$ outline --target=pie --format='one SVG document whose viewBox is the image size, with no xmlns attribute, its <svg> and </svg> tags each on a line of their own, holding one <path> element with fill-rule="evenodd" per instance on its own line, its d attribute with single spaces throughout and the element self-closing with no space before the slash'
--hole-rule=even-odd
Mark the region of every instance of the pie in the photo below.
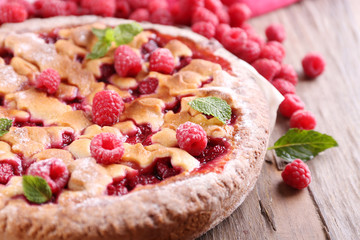
<svg viewBox="0 0 360 240">
<path fill-rule="evenodd" d="M 0 239 L 194 239 L 215 226 L 234 211 L 253 188 L 261 168 L 277 106 L 281 97 L 251 68 L 215 43 L 185 29 L 144 23 L 143 30 L 127 46 L 141 58 L 141 68 L 134 74 L 120 76 L 117 68 L 113 70 L 117 46 L 112 46 L 104 57 L 93 59 L 87 58 L 97 40 L 91 29 L 130 23 L 126 20 L 86 16 L 82 17 L 59 17 L 48 19 L 33 19 L 23 23 L 3 25 L 0 30 L 1 53 L 0 66 L 0 118 L 13 119 L 13 124 L 8 133 L 0 138 L 0 171 L 10 171 L 10 177 L 0 185 Z M 34 204 L 26 200 L 22 184 L 22 175 L 45 171 L 42 167 L 48 169 L 49 184 L 54 195 L 50 201 L 42 204 Z M 187 121 L 201 126 L 206 135 L 207 143 L 200 153 L 193 154 L 178 145 L 177 129 Z M 118 119 L 104 126 L 96 124 L 106 113 L 100 108 L 101 115 L 94 116 L 96 94 L 106 91 L 119 97 L 124 105 Z M 224 100 L 232 109 L 231 119 L 225 123 L 191 108 L 189 102 L 202 97 L 214 97 Z M 95 144 L 95 137 L 107 135 L 119 137 L 123 153 L 113 162 L 98 162 L 91 147 Z M 175 66 L 170 72 L 155 71 L 149 62 L 153 52 L 161 48 L 171 52 Z M 36 84 L 40 75 L 48 69 L 53 69 L 60 75 L 61 81 L 53 93 Z M 67 177 L 57 176 L 47 168 L 49 162 L 62 163 L 51 168 L 61 168 L 68 173 Z M 139 87 L 145 83 L 145 90 Z"/>
</svg>

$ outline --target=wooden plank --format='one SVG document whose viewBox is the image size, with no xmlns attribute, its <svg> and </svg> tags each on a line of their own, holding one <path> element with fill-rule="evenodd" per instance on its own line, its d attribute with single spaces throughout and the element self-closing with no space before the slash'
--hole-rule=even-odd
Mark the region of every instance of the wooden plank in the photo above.
<svg viewBox="0 0 360 240">
<path fill-rule="evenodd" d="M 255 19 L 250 22 L 258 32 L 262 32 L 269 23 L 282 23 L 287 30 L 288 38 L 285 44 L 288 55 L 285 62 L 292 64 L 301 74 L 301 59 L 308 51 L 317 51 L 323 54 L 327 61 L 327 69 L 324 75 L 313 81 L 303 80 L 303 76 L 296 90 L 306 104 L 308 110 L 314 112 L 317 117 L 318 125 L 316 130 L 332 135 L 341 144 L 339 148 L 329 150 L 324 154 L 309 162 L 313 180 L 308 190 L 298 191 L 292 191 L 281 183 L 280 172 L 276 169 L 275 165 L 265 164 L 262 174 L 255 189 L 240 207 L 233 215 L 201 238 L 201 240 L 220 239 L 360 239 L 360 234 L 360 176 L 359 172 L 360 160 L 360 130 L 359 126 L 360 120 L 360 52 L 360 1 L 356 0 L 323 0 L 309 1 L 305 0 L 300 3 L 279 11 Z M 272 143 L 287 130 L 287 121 L 280 117 L 272 138 Z M 263 206 L 263 211 L 260 210 L 259 199 Z M 273 159 L 268 153 L 267 159 Z"/>
</svg>

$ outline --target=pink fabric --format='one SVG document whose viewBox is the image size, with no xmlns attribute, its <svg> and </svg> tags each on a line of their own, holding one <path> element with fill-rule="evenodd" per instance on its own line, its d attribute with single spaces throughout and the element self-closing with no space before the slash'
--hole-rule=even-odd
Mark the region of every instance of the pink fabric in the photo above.
<svg viewBox="0 0 360 240">
<path fill-rule="evenodd" d="M 289 5 L 301 1 L 299 0 L 241 0 L 238 2 L 242 2 L 247 4 L 252 11 L 253 15 L 252 14 L 253 17 L 256 16 L 275 10 L 279 8 L 284 7 Z"/>
</svg>

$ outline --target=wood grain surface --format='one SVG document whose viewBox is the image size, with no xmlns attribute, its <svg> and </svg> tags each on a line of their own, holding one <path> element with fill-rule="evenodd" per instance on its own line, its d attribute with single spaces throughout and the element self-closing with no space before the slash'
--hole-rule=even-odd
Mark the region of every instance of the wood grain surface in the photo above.
<svg viewBox="0 0 360 240">
<path fill-rule="evenodd" d="M 291 189 L 282 183 L 279 169 L 284 166 L 283 162 L 274 156 L 273 152 L 268 151 L 261 175 L 255 188 L 245 201 L 231 216 L 197 240 L 240 239 L 360 239 L 360 103 L 360 0 L 304 0 L 299 3 L 255 19 L 250 22 L 260 34 L 271 23 L 282 23 L 286 28 L 288 37 L 285 43 L 287 54 L 285 62 L 294 65 L 300 75 L 300 81 L 297 87 L 297 92 L 306 104 L 306 108 L 316 115 L 318 122 L 316 130 L 333 136 L 339 142 L 339 147 L 328 150 L 308 163 L 312 173 L 312 182 L 309 188 L 300 191 Z M 327 63 L 326 73 L 315 80 L 305 80 L 301 72 L 301 58 L 310 51 L 316 51 L 325 56 Z M 288 130 L 288 121 L 280 117 L 271 138 L 271 144 Z"/>
</svg>

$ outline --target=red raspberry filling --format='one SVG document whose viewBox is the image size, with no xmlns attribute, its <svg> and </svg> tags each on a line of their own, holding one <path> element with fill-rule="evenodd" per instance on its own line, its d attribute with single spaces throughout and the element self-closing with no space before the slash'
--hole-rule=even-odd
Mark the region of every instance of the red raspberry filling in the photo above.
<svg viewBox="0 0 360 240">
<path fill-rule="evenodd" d="M 62 38 L 59 35 L 59 30 L 60 29 L 56 28 L 51 31 L 46 33 L 40 33 L 39 36 L 40 38 L 44 39 L 46 43 L 50 44 L 54 44 L 55 43 L 60 39 Z"/>
<path fill-rule="evenodd" d="M 51 158 L 49 159 L 33 163 L 27 170 L 27 174 L 32 175 L 39 176 L 45 179 L 49 185 L 51 189 L 53 194 L 59 193 L 66 185 L 68 181 L 70 175 L 66 166 L 63 162 L 62 160 L 55 158 Z"/>
<path fill-rule="evenodd" d="M 199 125 L 191 122 L 186 122 L 178 127 L 176 131 L 176 136 L 178 143 L 179 147 L 194 156 L 198 156 L 199 155 L 203 152 L 207 145 L 207 137 L 206 133 L 203 128 Z"/>
<path fill-rule="evenodd" d="M 120 45 L 116 50 L 114 56 L 114 62 L 115 69 L 117 73 L 120 77 L 131 77 L 135 76 L 140 72 L 142 68 L 141 59 L 129 46 L 125 45 Z"/>
<path fill-rule="evenodd" d="M 163 48 L 158 48 L 151 54 L 149 64 L 150 62 L 150 71 L 154 71 L 159 72 L 165 74 L 171 74 L 173 71 L 175 67 L 175 61 L 173 56 L 169 49 Z"/>
<path fill-rule="evenodd" d="M 310 78 L 314 78 L 322 74 L 325 69 L 326 64 L 324 59 L 320 54 L 314 53 L 310 53 L 306 55 L 302 61 L 302 64 L 305 75 Z"/>
<path fill-rule="evenodd" d="M 115 65 L 109 64 L 102 64 L 100 67 L 101 76 L 97 79 L 100 83 L 101 82 L 109 83 L 109 80 L 112 75 L 116 73 L 114 66 Z"/>
<path fill-rule="evenodd" d="M 50 94 L 54 94 L 57 90 L 60 84 L 61 80 L 59 73 L 56 70 L 49 68 L 40 73 L 40 74 L 36 79 L 36 83 L 35 81 L 36 88 L 45 90 Z"/>
<path fill-rule="evenodd" d="M 14 56 L 13 52 L 9 49 L 5 48 L 0 48 L 0 57 L 4 60 L 5 64 L 9 65 L 11 61 L 11 60 Z"/>
<path fill-rule="evenodd" d="M 283 179 L 284 182 L 288 185 L 296 189 L 301 189 L 305 188 L 310 184 L 311 180 L 311 173 L 307 165 L 299 159 L 295 159 L 292 163 L 286 165 L 285 169 L 284 170 L 281 175 Z"/>
<path fill-rule="evenodd" d="M 101 126 L 109 126 L 114 124 L 118 122 L 119 118 L 122 113 L 124 109 L 124 103 L 121 97 L 116 92 L 108 90 L 104 90 L 95 94 L 93 101 L 92 112 L 93 121 L 97 124 Z"/>
<path fill-rule="evenodd" d="M 137 90 L 141 95 L 145 95 L 155 93 L 156 90 L 159 84 L 159 79 L 150 77 L 140 82 Z"/>
<path fill-rule="evenodd" d="M 123 144 L 124 138 L 111 133 L 103 133 L 96 135 L 92 140 L 90 146 L 90 151 L 93 158 L 95 158 L 96 162 L 100 164 L 104 164 L 108 165 L 111 164 L 120 163 L 122 157 L 125 151 Z"/>
<path fill-rule="evenodd" d="M 15 175 L 14 172 L 13 166 L 10 164 L 5 162 L 1 162 L 0 165 L 0 184 L 7 184 L 11 178 L 11 177 Z"/>
<path fill-rule="evenodd" d="M 207 145 L 205 149 L 200 155 L 196 157 L 200 162 L 203 166 L 217 159 L 225 154 L 228 150 L 230 145 L 226 140 L 227 139 L 220 138 L 216 139 L 209 139 Z"/>
<path fill-rule="evenodd" d="M 152 131 L 151 125 L 149 124 L 144 124 L 146 125 L 142 125 L 138 126 L 137 130 L 135 133 L 128 135 L 127 140 L 126 138 L 126 143 L 133 144 L 142 143 L 144 146 L 151 145 L 151 137 L 154 133 Z"/>
<path fill-rule="evenodd" d="M 303 110 L 299 110 L 294 113 L 293 114 L 290 119 L 290 128 L 295 128 L 307 130 L 313 130 L 316 126 L 316 119 L 314 115 L 311 112 Z"/>
<path fill-rule="evenodd" d="M 152 39 L 150 39 L 147 43 L 143 44 L 143 46 L 141 48 L 141 53 L 143 57 L 143 59 L 147 61 L 153 51 L 154 52 L 158 47 L 159 49 L 159 47 L 156 41 Z"/>
</svg>

